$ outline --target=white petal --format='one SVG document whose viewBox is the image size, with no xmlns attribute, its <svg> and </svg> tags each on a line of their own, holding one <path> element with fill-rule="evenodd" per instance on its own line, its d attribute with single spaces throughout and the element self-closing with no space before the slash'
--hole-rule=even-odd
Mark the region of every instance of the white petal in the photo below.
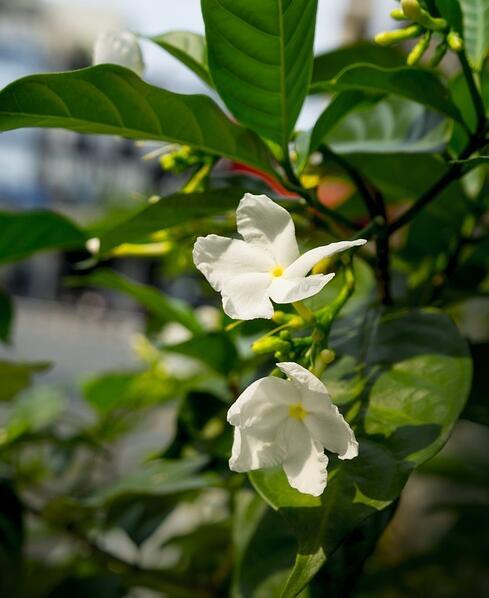
<svg viewBox="0 0 489 598">
<path fill-rule="evenodd" d="M 355 458 L 358 454 L 358 442 L 356 441 L 354 433 L 335 405 L 329 405 L 323 409 L 321 413 L 313 412 L 308 415 L 304 418 L 304 423 L 315 440 L 321 443 L 321 445 L 330 451 L 338 454 L 340 459 L 350 459 Z"/>
<path fill-rule="evenodd" d="M 327 275 L 315 275 L 299 278 L 286 278 L 285 276 L 279 277 L 273 279 L 269 289 L 269 294 L 272 300 L 278 303 L 290 303 L 308 298 L 320 292 L 327 283 L 336 275 L 332 273 Z"/>
<path fill-rule="evenodd" d="M 237 211 L 237 225 L 238 231 L 245 241 L 268 250 L 274 257 L 277 263 L 285 268 L 298 258 L 299 252 L 295 235 L 295 229 L 290 213 L 265 195 L 254 195 L 247 193 L 240 202 Z"/>
<path fill-rule="evenodd" d="M 272 467 L 282 463 L 285 453 L 284 447 L 276 442 L 267 442 L 236 426 L 234 433 L 234 438 L 231 457 L 229 461 L 229 466 L 231 470 L 238 472 L 244 472 L 263 468 Z"/>
<path fill-rule="evenodd" d="M 359 239 L 354 241 L 344 241 L 332 243 L 328 245 L 316 248 L 309 251 L 302 255 L 286 269 L 283 275 L 286 278 L 296 278 L 305 277 L 312 268 L 323 259 L 330 256 L 356 246 L 364 245 L 367 241 L 363 239 Z"/>
<path fill-rule="evenodd" d="M 266 416 L 270 414 L 275 410 L 273 415 L 278 417 L 277 407 L 282 413 L 284 418 L 288 416 L 288 406 L 297 402 L 300 398 L 299 394 L 295 387 L 287 381 L 276 377 L 271 376 L 260 379 L 251 384 L 238 398 L 228 411 L 227 417 L 228 421 L 231 425 L 244 427 L 250 427 L 258 423 L 262 423 L 261 428 L 267 424 Z M 270 420 L 270 428 L 273 422 Z"/>
<path fill-rule="evenodd" d="M 294 382 L 302 395 L 304 390 L 309 390 L 315 392 L 328 394 L 326 388 L 322 382 L 307 369 L 294 362 L 281 362 L 276 364 L 279 369 L 293 382 Z"/>
<path fill-rule="evenodd" d="M 327 481 L 327 470 L 328 458 L 324 453 L 322 445 L 313 439 L 303 423 L 290 418 L 287 422 L 285 436 L 287 444 L 287 457 L 282 464 L 290 485 L 300 492 L 314 496 L 320 496 L 326 487 Z"/>
<path fill-rule="evenodd" d="M 271 280 L 269 274 L 257 273 L 251 273 L 237 276 L 228 280 L 224 285 L 221 291 L 222 295 L 224 312 L 231 318 L 241 320 L 250 320 L 258 318 L 271 319 L 274 312 L 273 306 L 270 300 L 268 292 Z"/>
</svg>

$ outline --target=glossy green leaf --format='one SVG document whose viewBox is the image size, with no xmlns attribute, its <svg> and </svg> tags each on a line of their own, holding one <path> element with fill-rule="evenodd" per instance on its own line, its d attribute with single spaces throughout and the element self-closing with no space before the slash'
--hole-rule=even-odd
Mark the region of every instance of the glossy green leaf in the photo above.
<svg viewBox="0 0 489 598">
<path fill-rule="evenodd" d="M 322 141 L 334 151 L 340 154 L 361 153 L 419 153 L 441 151 L 448 140 L 451 128 L 448 120 L 416 103 L 397 97 L 390 97 L 372 106 L 363 107 L 355 110 L 339 122 L 324 136 Z"/>
<path fill-rule="evenodd" d="M 13 321 L 14 313 L 14 308 L 13 303 L 8 294 L 0 290 L 0 340 L 4 342 L 9 342 L 12 325 Z"/>
<path fill-rule="evenodd" d="M 231 187 L 217 190 L 189 194 L 177 193 L 163 198 L 142 208 L 128 218 L 102 234 L 100 240 L 100 251 L 104 253 L 120 244 L 148 240 L 153 233 L 169 228 L 226 212 L 235 209 L 246 191 L 240 188 Z"/>
<path fill-rule="evenodd" d="M 329 51 L 314 58 L 312 78 L 312 84 L 327 81 L 335 78 L 340 72 L 356 63 L 369 64 L 387 68 L 400 67 L 405 66 L 406 56 L 396 48 L 380 46 L 370 41 L 362 41 L 354 44 Z"/>
<path fill-rule="evenodd" d="M 330 461 L 328 486 L 322 496 L 317 498 L 301 494 L 290 487 L 281 469 L 255 471 L 250 476 L 258 492 L 287 519 L 298 535 L 299 549 L 294 568 L 283 593 L 284 597 L 296 596 L 307 584 L 345 537 L 367 517 L 388 506 L 399 494 L 413 469 L 434 455 L 444 444 L 466 401 L 471 383 L 471 363 L 465 342 L 447 316 L 434 310 L 360 313 L 335 324 L 331 345 L 340 357 L 350 357 L 366 383 L 358 401 L 363 407 L 353 424 L 360 444 L 360 453 L 356 459 L 341 462 L 335 458 Z M 328 372 L 323 379 L 328 384 Z"/>
<path fill-rule="evenodd" d="M 135 282 L 109 269 L 99 269 L 86 276 L 78 277 L 71 277 L 65 280 L 69 286 L 91 286 L 115 291 L 127 295 L 144 307 L 155 317 L 160 325 L 169 322 L 177 322 L 194 333 L 202 332 L 202 327 L 194 314 L 192 309 L 180 301 L 169 297 L 164 292 L 150 286 Z"/>
<path fill-rule="evenodd" d="M 44 362 L 32 363 L 17 363 L 6 361 L 0 361 L 0 380 L 2 380 L 0 387 L 0 401 L 8 401 L 15 397 L 18 393 L 27 388 L 31 385 L 34 375 L 44 372 L 51 367 L 49 363 Z"/>
<path fill-rule="evenodd" d="M 460 0 L 463 18 L 463 34 L 466 51 L 470 61 L 477 70 L 480 70 L 489 49 L 489 5 L 486 0 Z"/>
<path fill-rule="evenodd" d="M 53 212 L 45 211 L 32 211 L 30 212 L 0 212 L 0 228 L 2 232 L 0 236 L 0 263 L 4 263 L 19 260 L 39 251 L 84 248 L 85 240 L 85 234 L 66 218 Z"/>
<path fill-rule="evenodd" d="M 209 153 L 252 165 L 271 172 L 271 157 L 267 148 L 253 133 L 231 122 L 211 99 L 202 95 L 188 95 L 178 94 L 147 84 L 131 71 L 115 65 L 101 65 L 76 71 L 57 74 L 33 75 L 13 82 L 0 92 L 0 131 L 31 127 L 63 128 L 82 133 L 114 135 L 140 140 L 164 141 L 188 145 Z"/>
<path fill-rule="evenodd" d="M 209 65 L 213 81 L 219 93 L 229 109 L 239 121 L 286 149 L 307 92 L 312 73 L 313 49 L 317 0 L 248 0 L 242 3 L 231 0 L 201 0 L 202 8 L 206 29 Z"/>
<path fill-rule="evenodd" d="M 163 34 L 151 37 L 152 41 L 185 65 L 210 87 L 214 87 L 209 72 L 207 61 L 207 50 L 205 38 L 199 34 L 187 31 L 172 31 Z"/>
<path fill-rule="evenodd" d="M 463 117 L 451 99 L 448 91 L 435 73 L 417 68 L 402 67 L 396 68 L 383 68 L 365 64 L 359 64 L 343 70 L 338 76 L 330 81 L 318 82 L 314 85 L 314 90 L 335 91 L 353 89 L 377 93 L 387 93 L 400 96 L 426 106 L 457 121 L 463 123 Z"/>
</svg>

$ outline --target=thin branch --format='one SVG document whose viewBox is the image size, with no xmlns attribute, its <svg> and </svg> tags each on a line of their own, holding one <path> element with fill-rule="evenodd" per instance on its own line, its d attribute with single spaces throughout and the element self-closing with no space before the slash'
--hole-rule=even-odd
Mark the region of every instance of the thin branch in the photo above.
<svg viewBox="0 0 489 598">
<path fill-rule="evenodd" d="M 482 123 L 485 123 L 486 119 L 485 106 L 478 88 L 471 68 L 468 62 L 465 51 L 462 51 L 458 53 L 459 60 L 461 64 L 463 73 L 467 83 L 468 87 L 477 116 L 478 122 L 478 127 L 480 127 Z"/>
</svg>

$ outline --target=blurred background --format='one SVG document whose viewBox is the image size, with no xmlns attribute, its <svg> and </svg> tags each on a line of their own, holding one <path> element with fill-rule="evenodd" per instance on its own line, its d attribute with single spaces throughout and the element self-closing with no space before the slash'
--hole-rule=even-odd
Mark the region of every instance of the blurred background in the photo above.
<svg viewBox="0 0 489 598">
<path fill-rule="evenodd" d="M 461 596 L 462 587 L 475 596 L 489 596 L 488 538 L 489 462 L 481 448 L 489 446 L 488 428 L 462 420 L 444 453 L 412 478 L 401 498 L 401 507 L 366 567 L 367 574 L 358 596 Z M 0 269 L 0 286 L 15 297 L 16 315 L 11 344 L 0 346 L 0 358 L 16 361 L 53 361 L 55 366 L 43 376 L 43 382 L 76 396 L 79 381 L 89 374 L 133 367 L 138 359 L 134 350 L 144 328 L 143 315 L 127 296 L 104 291 L 68 289 L 62 284 L 65 276 L 76 273 L 76 264 L 88 255 L 49 253 Z M 88 137 L 63 131 L 23 130 L 0 135 L 0 210 L 51 208 L 81 223 L 93 222 L 107 215 L 132 209 L 150 195 L 170 193 L 182 181 L 162 171 L 157 161 L 142 158 L 155 147 L 104 137 Z M 180 29 L 203 32 L 199 1 L 131 0 L 0 0 L 0 88 L 26 74 L 80 68 L 91 64 L 91 49 L 97 34 L 106 30 L 127 29 L 149 35 Z M 319 53 L 393 27 L 388 11 L 397 4 L 390 0 L 320 0 L 315 50 Z M 149 42 L 143 44 L 147 80 L 177 92 L 194 93 L 204 91 L 203 84 L 175 60 Z M 111 265 L 131 279 L 166 289 L 171 296 L 189 298 L 192 281 L 165 280 L 153 260 L 122 259 Z M 134 452 L 141 454 L 155 440 L 159 446 L 171 432 L 166 411 L 143 443 L 140 435 L 134 436 L 128 462 L 137 462 Z M 317 96 L 306 103 L 298 126 L 305 128 L 313 122 L 326 102 Z M 113 540 L 116 550 L 123 550 L 125 540 L 118 536 Z M 477 337 L 479 324 L 469 333 Z M 487 302 L 480 308 L 487 317 Z"/>
</svg>

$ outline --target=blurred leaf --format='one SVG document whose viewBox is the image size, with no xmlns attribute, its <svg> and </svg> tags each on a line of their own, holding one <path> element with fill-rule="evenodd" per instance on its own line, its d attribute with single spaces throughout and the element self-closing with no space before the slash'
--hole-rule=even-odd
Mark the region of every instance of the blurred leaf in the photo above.
<svg viewBox="0 0 489 598">
<path fill-rule="evenodd" d="M 121 579 L 120 575 L 112 574 L 108 574 L 95 575 L 80 577 L 71 576 L 66 579 L 52 591 L 49 594 L 46 598 L 82 598 L 122 598 L 127 596 L 127 589 Z"/>
<path fill-rule="evenodd" d="M 436 6 L 441 17 L 445 18 L 450 25 L 452 29 L 461 34 L 463 33 L 462 13 L 459 1 L 449 0 L 435 0 Z"/>
<path fill-rule="evenodd" d="M 10 262 L 23 259 L 33 253 L 40 251 L 80 248 L 84 250 L 85 240 L 85 234 L 66 218 L 53 212 L 45 211 L 30 211 L 21 213 L 7 212 L 0 212 L 0 229 L 2 233 L 0 237 L 0 263 Z"/>
<path fill-rule="evenodd" d="M 229 109 L 239 121 L 286 149 L 307 92 L 312 72 L 314 36 L 317 0 L 295 0 L 285 3 L 280 0 L 248 0 L 244 3 L 238 3 L 233 0 L 202 0 L 202 10 L 205 23 L 209 65 L 213 81 L 221 97 Z"/>
<path fill-rule="evenodd" d="M 33 376 L 38 373 L 44 372 L 52 366 L 48 362 L 29 363 L 17 363 L 5 361 L 0 361 L 0 379 L 2 382 L 0 386 L 0 401 L 8 401 L 15 397 L 18 393 L 31 385 Z"/>
<path fill-rule="evenodd" d="M 201 334 L 181 343 L 161 346 L 162 349 L 169 352 L 178 353 L 198 360 L 204 363 L 217 372 L 225 375 L 230 373 L 237 365 L 238 361 L 238 354 L 235 346 L 229 336 L 221 332 L 208 332 L 210 333 Z"/>
<path fill-rule="evenodd" d="M 459 122 L 464 123 L 462 116 L 450 97 L 449 92 L 434 72 L 410 67 L 402 67 L 389 69 L 360 64 L 344 69 L 334 80 L 314 83 L 313 89 L 317 91 L 334 91 L 357 90 L 376 93 L 387 93 L 403 97 L 428 107 Z"/>
<path fill-rule="evenodd" d="M 284 591 L 284 597 L 293 596 L 302 590 L 344 538 L 368 516 L 386 507 L 399 495 L 413 468 L 430 458 L 443 446 L 465 402 L 470 387 L 471 365 L 465 342 L 447 316 L 434 310 L 411 312 L 362 313 L 337 323 L 333 333 L 332 346 L 340 357 L 352 356 L 360 365 L 364 364 L 365 388 L 361 399 L 364 411 L 356 429 L 361 451 L 358 458 L 340 463 L 336 458 L 330 461 L 329 483 L 323 495 L 317 498 L 301 494 L 289 486 L 282 469 L 255 471 L 250 476 L 259 493 L 290 522 L 299 537 L 299 550 L 294 568 Z"/>
<path fill-rule="evenodd" d="M 473 169 L 479 166 L 484 165 L 488 166 L 489 162 L 489 156 L 479 156 L 464 160 L 455 160 L 450 163 L 455 164 L 463 164 L 463 173 L 465 174 L 469 172 Z"/>
<path fill-rule="evenodd" d="M 8 343 L 10 339 L 11 329 L 13 321 L 14 313 L 14 307 L 10 297 L 4 292 L 0 289 L 0 340 L 6 343 Z"/>
<path fill-rule="evenodd" d="M 372 106 L 358 108 L 349 114 L 339 122 L 324 136 L 322 141 L 334 151 L 341 154 L 354 153 L 417 153 L 441 151 L 448 140 L 451 128 L 449 121 L 415 103 L 396 97 L 390 97 Z"/>
<path fill-rule="evenodd" d="M 462 417 L 478 423 L 489 425 L 489 343 L 481 343 L 479 344 L 471 344 L 470 346 L 474 369 L 473 374 L 472 389 L 464 411 Z"/>
<path fill-rule="evenodd" d="M 24 531 L 23 518 L 23 508 L 10 482 L 4 479 L 0 479 L 0 596 L 7 598 L 15 598 L 18 594 L 22 579 Z"/>
<path fill-rule="evenodd" d="M 65 280 L 69 286 L 90 286 L 117 291 L 129 296 L 148 310 L 150 314 L 157 318 L 160 325 L 170 322 L 177 322 L 193 333 L 202 332 L 202 326 L 194 315 L 193 310 L 184 303 L 168 296 L 161 290 L 133 281 L 109 269 L 99 269 L 86 276 L 80 277 L 71 277 Z"/>
<path fill-rule="evenodd" d="M 463 20 L 463 35 L 465 47 L 470 61 L 473 66 L 476 70 L 480 70 L 489 49 L 489 7 L 486 0 L 460 0 L 460 6 L 462 10 Z"/>
<path fill-rule="evenodd" d="M 196 33 L 185 31 L 172 31 L 164 34 L 151 37 L 150 39 L 186 66 L 193 72 L 206 84 L 212 88 L 213 84 L 208 70 L 206 41 L 204 36 Z"/>
<path fill-rule="evenodd" d="M 314 61 L 312 78 L 313 88 L 315 83 L 322 82 L 333 79 L 342 71 L 346 68 L 358 63 L 366 63 L 389 68 L 405 66 L 405 55 L 396 48 L 388 48 L 380 46 L 370 41 L 361 41 L 348 46 L 338 48 L 315 57 Z"/>
<path fill-rule="evenodd" d="M 158 202 L 147 205 L 125 220 L 110 228 L 101 237 L 101 253 L 106 252 L 122 243 L 136 242 L 147 239 L 153 233 L 186 223 L 193 222 L 199 219 L 221 214 L 235 209 L 246 191 L 240 188 L 225 188 L 217 190 L 189 194 L 177 193 L 161 198 Z"/>
<path fill-rule="evenodd" d="M 0 92 L 0 131 L 31 127 L 63 128 L 81 133 L 115 135 L 140 140 L 166 141 L 191 146 L 212 154 L 252 165 L 272 173 L 271 156 L 266 146 L 251 132 L 230 121 L 211 99 L 202 95 L 185 95 L 175 93 L 147 84 L 130 70 L 114 65 L 102 65 L 65 73 L 33 75 L 11 83 Z"/>
</svg>

